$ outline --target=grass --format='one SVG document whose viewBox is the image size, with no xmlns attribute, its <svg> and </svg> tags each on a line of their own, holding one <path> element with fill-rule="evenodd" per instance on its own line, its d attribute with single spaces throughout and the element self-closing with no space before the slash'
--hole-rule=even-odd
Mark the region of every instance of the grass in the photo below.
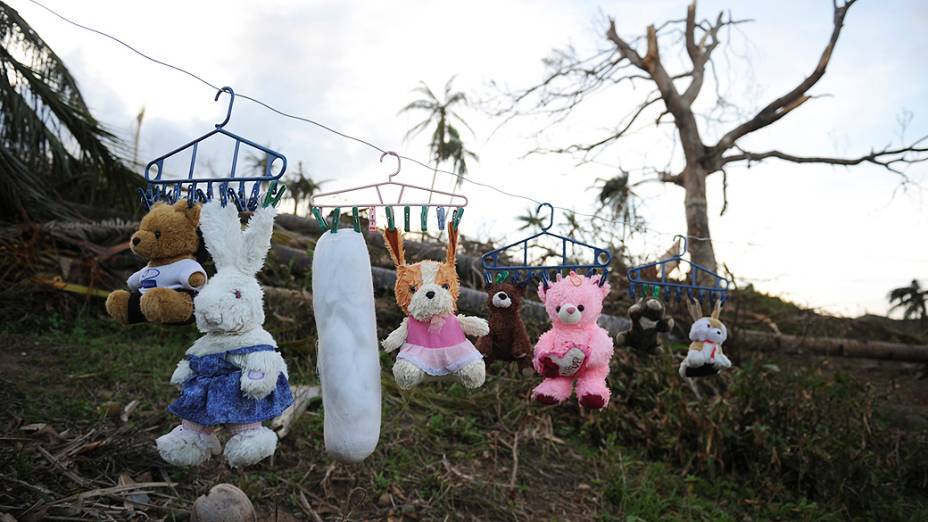
<svg viewBox="0 0 928 522">
<path fill-rule="evenodd" d="M 519 376 L 515 369 L 496 364 L 484 388 L 472 392 L 450 383 L 428 384 L 401 394 L 392 383 L 389 355 L 383 354 L 383 424 L 379 449 L 360 466 L 337 465 L 324 454 L 322 410 L 314 404 L 283 441 L 274 460 L 243 471 L 231 471 L 219 460 L 189 471 L 165 466 L 154 451 L 153 440 L 176 422 L 164 409 L 177 393 L 167 381 L 176 363 L 197 334 L 193 328 L 123 327 L 88 313 L 75 317 L 48 314 L 17 326 L 0 349 L 0 402 L 4 421 L 0 428 L 0 512 L 50 500 L 41 487 L 60 497 L 87 490 L 62 475 L 38 454 L 38 446 L 52 448 L 65 443 L 22 427 L 38 423 L 48 423 L 64 442 L 94 431 L 87 440 L 101 443 L 73 456 L 69 469 L 98 486 L 115 484 L 122 473 L 137 481 L 171 479 L 179 484 L 165 496 L 152 496 L 160 517 L 180 520 L 191 501 L 217 482 L 230 482 L 245 490 L 265 514 L 280 512 L 306 519 L 414 519 L 651 521 L 656 520 L 928 520 L 928 505 L 923 495 L 928 467 L 925 434 L 899 432 L 873 414 L 873 403 L 866 387 L 846 377 L 831 378 L 814 372 L 785 372 L 757 363 L 700 386 L 701 402 L 675 375 L 673 364 L 660 358 L 646 363 L 619 352 L 611 382 L 617 398 L 605 413 L 582 413 L 573 403 L 559 407 L 539 407 L 526 399 L 537 378 Z M 293 383 L 315 383 L 312 355 L 295 340 L 285 351 Z M 141 402 L 125 424 L 118 418 L 123 406 L 135 399 Z"/>
</svg>

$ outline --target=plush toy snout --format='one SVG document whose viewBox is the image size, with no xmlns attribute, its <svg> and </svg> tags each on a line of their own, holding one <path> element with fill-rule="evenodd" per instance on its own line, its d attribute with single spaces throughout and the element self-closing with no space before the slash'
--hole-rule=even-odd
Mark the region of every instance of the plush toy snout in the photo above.
<svg viewBox="0 0 928 522">
<path fill-rule="evenodd" d="M 437 283 L 429 283 L 427 284 L 422 284 L 411 296 L 409 307 L 409 312 L 416 318 L 420 320 L 425 320 L 435 316 L 448 314 L 452 313 L 454 308 L 453 299 L 450 291 Z"/>
<path fill-rule="evenodd" d="M 508 308 L 512 306 L 512 300 L 509 295 L 505 292 L 501 291 L 492 296 L 492 305 L 497 308 Z"/>
<path fill-rule="evenodd" d="M 130 249 L 134 254 L 147 259 L 153 257 L 157 251 L 158 243 L 156 235 L 152 232 L 148 230 L 138 230 L 132 234 L 130 244 Z"/>
<path fill-rule="evenodd" d="M 559 319 L 562 323 L 571 325 L 579 323 L 582 319 L 583 314 L 579 306 L 569 303 L 563 303 L 562 305 L 558 306 L 556 311 Z"/>
</svg>

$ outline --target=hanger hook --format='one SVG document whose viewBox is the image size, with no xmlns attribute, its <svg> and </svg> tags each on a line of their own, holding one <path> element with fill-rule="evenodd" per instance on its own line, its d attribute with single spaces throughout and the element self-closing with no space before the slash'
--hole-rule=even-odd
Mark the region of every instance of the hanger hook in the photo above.
<svg viewBox="0 0 928 522">
<path fill-rule="evenodd" d="M 382 154 L 380 158 L 380 162 L 382 163 L 385 157 L 389 155 L 395 157 L 397 161 L 397 167 L 395 172 L 389 174 L 389 178 L 391 181 L 393 177 L 400 173 L 401 169 L 401 158 L 396 152 L 392 151 L 387 151 Z"/>
<path fill-rule="evenodd" d="M 225 86 L 218 90 L 213 101 L 217 101 L 222 93 L 225 92 L 229 93 L 230 98 L 225 118 L 222 122 L 215 125 L 216 129 L 221 129 L 228 123 L 230 118 L 235 97 L 234 91 L 231 87 Z"/>
<path fill-rule="evenodd" d="M 678 238 L 682 240 L 682 250 L 677 255 L 677 257 L 681 257 L 687 253 L 688 247 L 687 249 L 688 242 L 687 237 L 683 235 L 674 235 L 674 240 L 678 239 Z"/>
<path fill-rule="evenodd" d="M 554 214 L 554 207 L 549 203 L 541 203 L 536 209 L 536 214 L 540 213 L 541 209 L 544 207 L 548 207 L 550 210 L 550 218 L 548 222 L 547 226 L 542 226 L 542 230 L 545 231 L 549 230 L 553 226 Z"/>
</svg>

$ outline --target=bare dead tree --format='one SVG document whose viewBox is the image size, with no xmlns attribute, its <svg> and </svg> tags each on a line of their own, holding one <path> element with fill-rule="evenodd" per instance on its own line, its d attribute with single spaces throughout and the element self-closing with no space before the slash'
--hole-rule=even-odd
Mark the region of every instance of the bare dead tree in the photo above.
<svg viewBox="0 0 928 522">
<path fill-rule="evenodd" d="M 643 82 L 650 89 L 632 91 L 640 100 L 620 123 L 604 137 L 588 143 L 575 143 L 561 148 L 539 149 L 533 152 L 572 154 L 585 161 L 636 131 L 635 123 L 646 121 L 645 114 L 658 114 L 647 126 L 672 126 L 684 160 L 682 168 L 671 168 L 670 159 L 665 167 L 645 167 L 656 180 L 680 186 L 686 191 L 684 200 L 688 235 L 698 239 L 689 243 L 693 261 L 714 270 L 717 266 L 710 235 L 707 207 L 706 178 L 720 171 L 723 176 L 723 190 L 727 183 L 726 167 L 737 164 L 749 164 L 773 158 L 794 163 L 812 163 L 851 166 L 869 163 L 899 175 L 904 183 L 909 181 L 904 169 L 909 165 L 928 160 L 928 135 L 900 147 L 885 147 L 857 157 L 801 156 L 776 150 L 748 151 L 738 143 L 744 137 L 778 121 L 814 97 L 808 92 L 825 74 L 849 10 L 857 0 L 833 1 L 833 31 L 813 71 L 793 88 L 755 112 L 748 113 L 726 101 L 720 92 L 713 54 L 720 45 L 720 32 L 749 20 L 736 20 L 722 11 L 714 20 L 697 20 L 695 0 L 688 7 L 685 18 L 648 26 L 645 35 L 627 40 L 619 35 L 613 18 L 609 18 L 603 49 L 584 58 L 572 48 L 558 51 L 544 61 L 547 69 L 543 81 L 527 89 L 506 92 L 507 106 L 497 113 L 510 118 L 527 115 L 542 116 L 559 123 L 594 94 L 614 91 L 620 85 L 636 87 Z M 694 104 L 701 93 L 708 73 L 714 75 L 716 103 L 710 114 L 696 114 Z M 683 72 L 671 72 L 676 60 L 663 58 L 660 42 L 670 39 L 679 48 Z M 707 143 L 698 120 L 718 126 L 734 125 L 714 143 Z M 735 124 L 718 114 L 734 113 Z"/>
</svg>

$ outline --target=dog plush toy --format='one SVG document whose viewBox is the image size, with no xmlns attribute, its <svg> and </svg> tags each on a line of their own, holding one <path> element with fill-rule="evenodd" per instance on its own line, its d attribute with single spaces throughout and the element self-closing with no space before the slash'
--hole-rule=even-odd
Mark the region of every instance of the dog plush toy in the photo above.
<svg viewBox="0 0 928 522">
<path fill-rule="evenodd" d="M 571 271 L 567 278 L 563 278 L 558 274 L 555 282 L 546 289 L 544 281 L 540 284 L 538 292 L 552 322 L 552 328 L 543 334 L 535 345 L 533 363 L 535 370 L 545 378 L 531 393 L 536 401 L 546 404 L 558 404 L 568 400 L 576 380 L 576 392 L 580 405 L 588 409 L 598 409 L 607 406 L 611 393 L 606 383 L 610 361 L 614 351 L 613 342 L 607 331 L 596 324 L 601 313 L 603 301 L 610 288 L 608 282 L 600 286 L 598 277 L 588 278 Z"/>
<path fill-rule="evenodd" d="M 147 321 L 165 324 L 184 324 L 192 321 L 193 299 L 197 291 L 206 283 L 207 277 L 204 268 L 194 259 L 200 245 L 198 229 L 201 206 L 197 204 L 189 207 L 185 199 L 171 205 L 163 202 L 155 204 L 143 218 L 138 229 L 131 237 L 130 248 L 133 253 L 149 260 L 147 266 L 133 274 L 127 281 L 129 290 L 116 290 L 109 294 L 106 303 L 106 310 L 111 317 L 125 324 L 133 324 Z"/>
<path fill-rule="evenodd" d="M 466 388 L 479 388 L 485 381 L 485 364 L 482 355 L 465 336 L 484 337 L 490 332 L 487 321 L 480 318 L 456 314 L 459 283 L 455 266 L 458 232 L 452 221 L 448 223 L 447 257 L 443 263 L 427 260 L 410 265 L 406 263 L 402 235 L 398 229 L 383 231 L 386 246 L 396 267 L 397 275 L 395 294 L 397 303 L 407 315 L 402 324 L 381 342 L 387 352 L 400 350 L 393 368 L 394 379 L 402 390 L 410 389 L 422 381 L 426 376 L 435 377 L 455 376 Z"/>
<path fill-rule="evenodd" d="M 719 319 L 722 301 L 718 300 L 715 305 L 710 317 L 701 317 L 702 311 L 698 303 L 687 301 L 687 306 L 694 320 L 689 335 L 691 341 L 686 358 L 680 363 L 679 372 L 682 377 L 700 377 L 714 375 L 720 371 L 732 367 L 731 362 L 722 350 L 722 345 L 727 338 L 727 328 Z"/>
<path fill-rule="evenodd" d="M 195 300 L 195 316 L 198 329 L 205 334 L 194 342 L 171 376 L 171 383 L 181 388 L 181 394 L 168 409 L 183 421 L 169 433 L 158 438 L 156 444 L 162 458 L 174 465 L 185 466 L 198 465 L 222 450 L 214 429 L 225 425 L 231 435 L 223 450 L 229 466 L 236 467 L 251 465 L 272 455 L 277 446 L 277 435 L 261 423 L 281 414 L 293 401 L 287 378 L 287 368 L 272 336 L 264 329 L 263 292 L 254 275 L 261 269 L 270 246 L 275 211 L 273 207 L 262 207 L 255 212 L 246 229 L 242 232 L 237 211 L 233 205 L 223 207 L 217 198 L 204 205 L 202 228 L 205 243 L 217 267 L 217 273 L 198 294 Z"/>
<path fill-rule="evenodd" d="M 673 329 L 674 321 L 672 317 L 665 315 L 665 307 L 658 299 L 648 298 L 631 305 L 628 310 L 628 315 L 631 321 L 631 329 L 621 332 L 616 337 L 616 341 L 619 346 L 628 346 L 639 355 L 653 355 L 659 352 L 660 348 L 659 333 L 666 333 Z"/>
<path fill-rule="evenodd" d="M 487 290 L 488 296 L 487 300 L 489 327 L 489 335 L 479 338 L 477 348 L 484 356 L 487 364 L 497 360 L 517 362 L 520 369 L 529 368 L 531 364 L 531 354 L 532 346 L 520 315 L 523 293 L 522 288 L 509 283 L 498 282 L 489 286 Z"/>
</svg>

